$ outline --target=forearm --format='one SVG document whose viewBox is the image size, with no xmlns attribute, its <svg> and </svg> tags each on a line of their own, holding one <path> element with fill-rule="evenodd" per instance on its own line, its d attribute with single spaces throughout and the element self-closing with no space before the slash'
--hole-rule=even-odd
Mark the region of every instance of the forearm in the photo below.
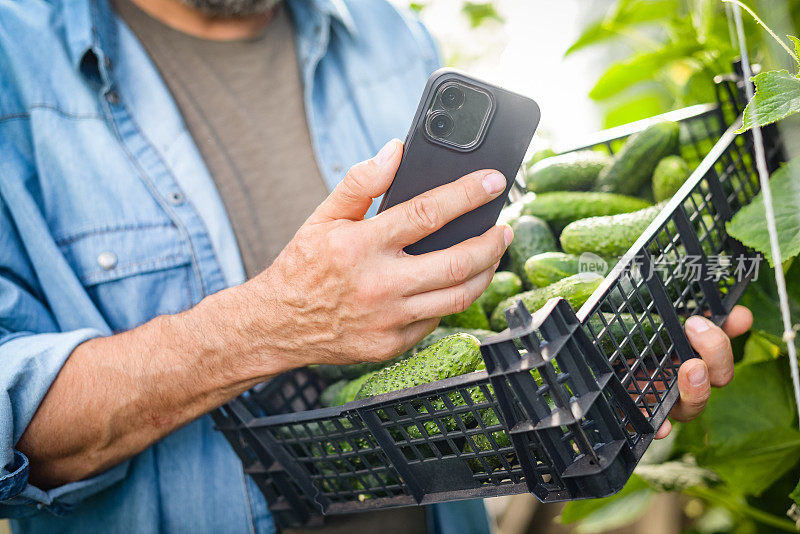
<svg viewBox="0 0 800 534">
<path fill-rule="evenodd" d="M 85 342 L 73 350 L 16 447 L 31 459 L 31 482 L 42 487 L 50 487 L 85 478 L 102 471 L 138 453 L 173 431 L 222 404 L 258 383 L 291 367 L 282 356 L 264 354 L 261 346 L 255 351 L 240 329 L 247 328 L 245 296 L 238 287 L 210 296 L 193 309 L 176 315 L 159 317 L 131 331 Z"/>
</svg>

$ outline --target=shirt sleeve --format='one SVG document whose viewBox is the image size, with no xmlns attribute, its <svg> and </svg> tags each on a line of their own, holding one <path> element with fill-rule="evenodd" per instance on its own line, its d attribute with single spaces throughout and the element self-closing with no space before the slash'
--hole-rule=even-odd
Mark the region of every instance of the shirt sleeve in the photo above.
<svg viewBox="0 0 800 534">
<path fill-rule="evenodd" d="M 45 491 L 28 483 L 30 460 L 15 447 L 67 358 L 78 345 L 88 340 L 106 334 L 98 328 L 87 328 L 62 331 L 51 310 L 51 300 L 57 296 L 44 290 L 39 281 L 41 273 L 36 273 L 27 251 L 31 243 L 24 243 L 19 230 L 31 221 L 15 219 L 6 196 L 14 179 L 20 184 L 22 175 L 8 175 L 24 168 L 9 151 L 0 151 L 0 158 L 3 162 L 0 172 L 0 307 L 0 517 L 23 517 L 44 509 L 62 515 L 82 499 L 101 490 L 125 476 L 127 463 L 122 464 L 98 476 Z"/>
</svg>

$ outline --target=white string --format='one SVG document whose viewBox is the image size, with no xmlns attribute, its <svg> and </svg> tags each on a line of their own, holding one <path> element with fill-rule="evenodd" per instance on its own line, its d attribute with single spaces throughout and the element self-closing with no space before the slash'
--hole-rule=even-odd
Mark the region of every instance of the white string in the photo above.
<svg viewBox="0 0 800 534">
<path fill-rule="evenodd" d="M 755 125 L 752 129 L 757 167 L 763 197 L 767 225 L 773 262 L 775 266 L 774 270 L 784 330 L 783 339 L 787 345 L 789 355 L 795 399 L 798 410 L 798 416 L 800 419 L 800 376 L 798 372 L 798 366 L 797 353 L 794 341 L 795 333 L 792 327 L 788 297 L 782 264 L 771 191 L 761 128 Z M 737 3 L 733 3 L 733 11 L 738 37 L 746 93 L 748 102 L 752 100 L 754 94 L 754 90 L 751 79 L 752 74 L 743 26 L 740 7 Z"/>
</svg>

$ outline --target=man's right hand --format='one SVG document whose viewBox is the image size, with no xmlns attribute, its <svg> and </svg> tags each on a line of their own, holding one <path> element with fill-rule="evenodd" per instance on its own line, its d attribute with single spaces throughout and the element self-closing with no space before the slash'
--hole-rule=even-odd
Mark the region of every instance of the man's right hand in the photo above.
<svg viewBox="0 0 800 534">
<path fill-rule="evenodd" d="M 392 140 L 372 159 L 355 165 L 325 201 L 313 213 L 268 270 L 238 288 L 241 314 L 249 318 L 247 329 L 240 329 L 257 354 L 291 357 L 290 367 L 316 363 L 342 364 L 386 359 L 403 351 L 435 328 L 440 317 L 465 310 L 485 289 L 514 233 L 508 226 L 496 226 L 479 236 L 445 250 L 414 256 L 404 253 L 403 248 L 436 231 L 449 221 L 480 206 L 502 194 L 507 181 L 498 171 L 479 170 L 365 220 L 364 216 L 374 200 L 389 188 L 399 165 L 403 148 L 401 141 Z"/>
<path fill-rule="evenodd" d="M 386 211 L 368 221 L 363 218 L 373 199 L 386 191 L 399 165 L 402 144 L 393 140 L 374 159 L 356 165 L 267 270 L 244 284 L 210 295 L 193 308 L 179 314 L 161 316 L 127 332 L 83 342 L 71 353 L 16 447 L 31 459 L 30 481 L 46 489 L 94 475 L 138 453 L 167 434 L 274 375 L 310 363 L 347 363 L 385 359 L 402 351 L 435 327 L 438 317 L 463 310 L 485 289 L 512 235 L 510 228 L 498 227 L 444 251 L 415 256 L 406 255 L 402 248 L 435 231 L 448 221 L 497 197 L 506 185 L 503 177 L 491 171 L 478 171 Z"/>
</svg>

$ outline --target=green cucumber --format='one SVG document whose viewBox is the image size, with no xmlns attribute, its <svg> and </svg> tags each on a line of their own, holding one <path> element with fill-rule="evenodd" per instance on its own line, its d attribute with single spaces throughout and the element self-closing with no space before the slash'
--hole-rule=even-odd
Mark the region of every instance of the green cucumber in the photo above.
<svg viewBox="0 0 800 534">
<path fill-rule="evenodd" d="M 559 155 L 551 148 L 546 148 L 537 151 L 534 153 L 529 161 L 525 163 L 525 168 L 529 168 L 541 161 L 545 159 L 553 157 Z"/>
<path fill-rule="evenodd" d="M 652 205 L 648 202 L 634 197 L 610 193 L 567 191 L 561 191 L 537 194 L 533 199 L 526 203 L 522 210 L 523 215 L 531 215 L 545 220 L 556 233 L 561 232 L 565 226 L 574 221 L 589 217 L 618 214 L 635 211 Z"/>
<path fill-rule="evenodd" d="M 518 218 L 522 215 L 522 211 L 526 203 L 530 202 L 535 197 L 534 193 L 527 192 L 521 197 L 502 208 L 502 209 L 498 218 L 497 224 L 507 224 L 512 226 Z"/>
<path fill-rule="evenodd" d="M 489 328 L 488 319 L 481 306 L 476 300 L 465 310 L 461 312 L 442 317 L 441 322 L 442 325 L 456 328 L 481 329 L 485 330 Z"/>
<path fill-rule="evenodd" d="M 578 274 L 580 262 L 580 257 L 576 255 L 559 252 L 546 252 L 530 257 L 525 264 L 525 272 L 530 283 L 535 287 L 545 287 L 566 277 Z"/>
<path fill-rule="evenodd" d="M 476 301 L 487 315 L 492 313 L 497 304 L 506 298 L 519 293 L 523 290 L 523 285 L 519 276 L 515 273 L 508 271 L 498 271 L 493 276 L 492 280 L 487 288 L 480 297 Z"/>
<path fill-rule="evenodd" d="M 356 399 L 358 393 L 369 379 L 380 371 L 371 371 L 349 382 L 342 388 L 337 396 L 336 395 L 335 405 L 343 405 Z"/>
<path fill-rule="evenodd" d="M 527 258 L 542 252 L 557 250 L 556 240 L 547 223 L 540 218 L 529 215 L 522 215 L 511 225 L 514 232 L 514 238 L 507 250 L 509 258 L 510 269 L 520 277 L 525 285 L 525 276 L 524 265 Z"/>
<path fill-rule="evenodd" d="M 598 151 L 584 150 L 585 151 L 572 152 L 548 158 L 537 163 L 530 168 L 525 178 L 526 188 L 530 191 L 538 193 L 557 191 L 581 191 L 591 189 L 601 171 L 613 162 L 613 158 L 609 155 Z"/>
<path fill-rule="evenodd" d="M 623 313 L 617 315 L 609 313 L 603 313 L 603 319 L 597 314 L 593 314 L 588 321 L 594 336 L 600 336 L 598 345 L 604 355 L 609 356 L 620 347 L 623 356 L 627 358 L 635 358 L 651 340 L 662 323 L 661 318 L 655 314 L 651 315 L 652 321 L 646 318 L 640 318 L 637 322 L 631 314 Z M 656 340 L 653 345 L 655 354 L 662 357 L 664 350 L 660 343 Z M 627 342 L 620 346 L 625 338 L 629 338 Z M 607 327 L 602 323 L 604 318 Z M 666 347 L 670 344 L 665 342 Z"/>
<path fill-rule="evenodd" d="M 425 337 L 413 347 L 411 355 L 418 353 L 431 345 L 444 338 L 454 334 L 468 334 L 473 336 L 480 340 L 496 333 L 490 330 L 482 329 L 473 329 L 439 326 L 432 332 Z"/>
<path fill-rule="evenodd" d="M 337 401 L 341 392 L 349 382 L 347 379 L 342 379 L 326 387 L 320 394 L 320 405 L 327 407 L 337 405 Z"/>
<path fill-rule="evenodd" d="M 613 163 L 602 171 L 598 177 L 595 187 L 598 191 L 631 195 L 637 194 L 650 180 L 659 161 L 666 156 L 679 153 L 679 144 L 680 126 L 674 122 L 663 122 L 652 125 L 643 131 L 628 138 L 619 152 L 615 155 Z"/>
<path fill-rule="evenodd" d="M 468 334 L 455 334 L 444 338 L 411 357 L 392 366 L 382 369 L 366 379 L 356 396 L 357 399 L 365 398 L 429 383 L 474 371 L 477 366 L 482 360 L 480 349 L 480 341 L 475 337 Z"/>
<path fill-rule="evenodd" d="M 691 169 L 684 159 L 679 156 L 674 155 L 663 158 L 658 164 L 653 174 L 652 183 L 653 194 L 656 201 L 660 202 L 669 199 L 676 193 L 691 174 Z"/>
<path fill-rule="evenodd" d="M 618 257 L 623 255 L 634 243 L 660 212 L 664 206 L 659 204 L 634 212 L 615 215 L 586 218 L 571 223 L 564 229 L 560 237 L 562 249 L 567 253 L 576 254 L 591 252 L 603 257 Z"/>
<path fill-rule="evenodd" d="M 503 301 L 497 306 L 492 314 L 490 322 L 493 330 L 500 331 L 508 327 L 504 310 L 518 300 L 522 300 L 529 312 L 533 313 L 544 305 L 550 299 L 556 297 L 564 297 L 576 310 L 592 295 L 605 277 L 595 273 L 580 273 L 563 279 L 542 288 L 538 288 L 518 294 Z"/>
<path fill-rule="evenodd" d="M 535 287 L 545 287 L 562 279 L 583 272 L 587 273 L 591 272 L 606 276 L 614 266 L 617 261 L 610 261 L 593 254 L 576 255 L 559 252 L 549 252 L 536 255 L 528 259 L 525 266 L 526 275 L 530 283 Z"/>
</svg>

